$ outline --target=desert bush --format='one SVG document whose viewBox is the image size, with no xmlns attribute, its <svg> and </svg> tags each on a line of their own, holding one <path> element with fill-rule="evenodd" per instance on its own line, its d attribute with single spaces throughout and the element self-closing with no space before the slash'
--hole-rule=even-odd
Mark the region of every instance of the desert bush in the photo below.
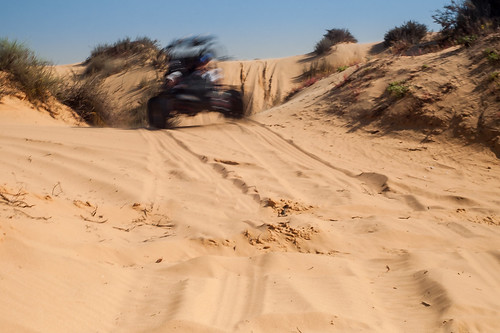
<svg viewBox="0 0 500 333">
<path fill-rule="evenodd" d="M 143 37 L 132 40 L 128 37 L 111 44 L 102 44 L 98 45 L 91 51 L 91 55 L 85 61 L 86 68 L 84 72 L 86 76 L 98 74 L 104 76 L 108 76 L 119 72 L 125 69 L 132 64 L 143 64 L 148 61 L 156 68 L 163 68 L 167 61 L 167 56 L 164 50 L 160 48 L 158 42 L 147 37 Z"/>
<path fill-rule="evenodd" d="M 462 36 L 487 33 L 489 31 L 496 28 L 500 25 L 500 2 L 496 0 L 451 0 L 451 3 L 445 6 L 443 10 L 439 10 L 432 16 L 435 22 L 443 27 L 441 31 L 446 38 L 456 38 Z"/>
<path fill-rule="evenodd" d="M 488 49 L 484 52 L 487 59 L 491 64 L 494 64 L 499 63 L 500 59 L 500 57 L 499 53 L 494 50 L 490 49 Z"/>
<path fill-rule="evenodd" d="M 500 77 L 500 73 L 496 71 L 492 73 L 490 73 L 488 78 L 490 82 L 496 82 L 498 81 Z"/>
<path fill-rule="evenodd" d="M 132 40 L 128 37 L 118 40 L 118 41 L 112 44 L 100 44 L 95 47 L 91 52 L 89 59 L 94 58 L 99 56 L 116 57 L 128 56 L 138 54 L 142 54 L 146 51 L 150 51 L 159 52 L 160 48 L 158 42 L 147 37 L 142 37 Z"/>
<path fill-rule="evenodd" d="M 54 92 L 58 84 L 58 80 L 53 73 L 51 63 L 40 59 L 30 49 L 16 41 L 10 41 L 7 39 L 0 39 L 0 70 L 10 74 L 12 83 L 21 91 L 26 94 L 26 97 L 33 102 L 45 102 Z"/>
<path fill-rule="evenodd" d="M 8 73 L 6 73 L 0 72 L 0 100 L 5 96 L 6 96 L 9 94 L 7 86 L 8 84 L 8 79 L 5 77 L 8 76 Z"/>
<path fill-rule="evenodd" d="M 322 38 L 315 46 L 314 54 L 315 53 L 318 55 L 322 55 L 328 53 L 333 44 L 332 43 L 329 39 L 325 38 Z"/>
<path fill-rule="evenodd" d="M 329 29 L 320 41 L 316 44 L 314 52 L 318 55 L 326 54 L 330 49 L 333 46 L 340 43 L 357 43 L 357 39 L 346 29 Z"/>
<path fill-rule="evenodd" d="M 388 87 L 387 90 L 391 95 L 397 98 L 400 98 L 406 95 L 406 94 L 409 90 L 409 86 L 403 81 L 394 81 L 396 82 L 391 82 Z"/>
<path fill-rule="evenodd" d="M 413 46 L 409 42 L 401 40 L 402 41 L 397 41 L 392 44 L 390 48 L 391 52 L 394 54 L 403 54 L 411 48 Z"/>
<path fill-rule="evenodd" d="M 88 124 L 100 126 L 107 124 L 109 122 L 111 107 L 109 100 L 109 96 L 102 90 L 101 81 L 96 76 L 86 79 L 75 76 L 70 82 L 66 82 L 61 85 L 56 97 L 64 104 L 71 108 Z"/>
<path fill-rule="evenodd" d="M 331 41 L 332 41 L 332 45 L 335 45 L 341 43 L 357 43 L 357 39 L 346 29 L 329 29 L 325 35 L 323 36 Z"/>
<path fill-rule="evenodd" d="M 413 21 L 409 21 L 398 27 L 393 28 L 386 33 L 384 37 L 384 46 L 389 47 L 397 43 L 403 43 L 409 45 L 413 45 L 418 43 L 427 34 L 428 30 L 426 25 L 422 24 Z"/>
<path fill-rule="evenodd" d="M 466 36 L 462 36 L 457 39 L 458 44 L 464 45 L 466 47 L 470 47 L 478 38 L 478 36 L 476 35 L 464 35 Z"/>
</svg>

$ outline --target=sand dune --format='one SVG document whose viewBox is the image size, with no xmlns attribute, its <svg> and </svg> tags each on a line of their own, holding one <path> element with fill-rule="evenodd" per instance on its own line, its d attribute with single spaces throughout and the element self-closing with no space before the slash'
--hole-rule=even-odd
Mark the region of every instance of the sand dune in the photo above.
<svg viewBox="0 0 500 333">
<path fill-rule="evenodd" d="M 312 64 L 320 64 L 324 61 L 335 70 L 339 67 L 344 66 L 351 66 L 365 61 L 375 44 L 340 44 L 335 47 L 335 51 L 321 59 L 318 58 L 313 55 L 303 55 L 285 58 L 267 59 L 247 61 L 225 61 L 218 64 L 224 74 L 223 83 L 236 86 L 244 93 L 244 103 L 246 107 L 247 114 L 252 114 L 264 110 L 282 103 L 293 88 L 299 83 L 304 71 L 310 68 Z"/>
<path fill-rule="evenodd" d="M 177 128 L 160 131 L 78 127 L 9 100 L 0 105 L 1 196 L 0 201 L 0 326 L 2 331 L 33 332 L 403 332 L 494 332 L 500 325 L 498 310 L 500 306 L 500 219 L 500 170 L 497 158 L 488 148 L 439 137 L 422 142 L 422 134 L 408 130 L 384 136 L 369 130 L 350 131 L 347 122 L 326 112 L 323 96 L 356 69 L 352 68 L 345 73 L 333 75 L 299 94 L 288 103 L 258 113 L 242 121 L 230 122 L 209 113 L 182 120 Z M 273 61 L 257 65 L 273 68 Z"/>
</svg>

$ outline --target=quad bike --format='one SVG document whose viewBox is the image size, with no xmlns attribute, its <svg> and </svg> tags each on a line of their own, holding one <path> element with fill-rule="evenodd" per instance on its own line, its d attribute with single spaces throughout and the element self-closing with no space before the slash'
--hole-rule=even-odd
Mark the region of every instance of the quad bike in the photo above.
<svg viewBox="0 0 500 333">
<path fill-rule="evenodd" d="M 150 98 L 147 104 L 147 114 L 149 125 L 152 127 L 162 129 L 168 127 L 169 121 L 178 115 L 193 116 L 203 111 L 212 111 L 221 113 L 225 118 L 239 119 L 244 117 L 244 111 L 241 93 L 234 89 L 214 84 L 209 81 L 201 77 L 193 75 L 182 80 L 174 86 L 165 89 L 156 96 Z"/>
<path fill-rule="evenodd" d="M 217 84 L 204 74 L 194 70 L 202 59 L 209 54 L 213 56 L 217 53 L 216 41 L 213 36 L 194 36 L 186 38 L 175 40 L 164 49 L 170 60 L 169 67 L 166 77 L 173 73 L 179 73 L 179 77 L 164 86 L 163 90 L 156 96 L 150 98 L 147 104 L 147 116 L 150 126 L 156 128 L 164 128 L 168 127 L 172 119 L 178 115 L 184 115 L 193 116 L 203 111 L 213 111 L 221 113 L 228 118 L 238 119 L 244 117 L 244 111 L 241 93 L 235 89 Z"/>
</svg>

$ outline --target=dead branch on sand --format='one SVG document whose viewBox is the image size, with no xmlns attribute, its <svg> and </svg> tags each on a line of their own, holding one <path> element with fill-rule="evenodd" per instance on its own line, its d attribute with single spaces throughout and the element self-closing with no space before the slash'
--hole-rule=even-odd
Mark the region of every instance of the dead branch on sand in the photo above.
<svg viewBox="0 0 500 333">
<path fill-rule="evenodd" d="M 18 209 L 14 209 L 15 212 L 26 216 L 27 217 L 31 219 L 38 220 L 44 220 L 46 221 L 52 218 L 53 217 L 39 217 L 33 216 L 23 211 Z"/>
<path fill-rule="evenodd" d="M 87 218 L 82 215 L 79 216 L 84 220 L 84 221 L 89 222 L 101 224 L 107 222 L 108 220 L 109 219 L 101 220 L 95 220 Z"/>
<path fill-rule="evenodd" d="M 27 204 L 23 199 L 26 194 L 20 188 L 16 194 L 11 194 L 5 191 L 6 190 L 0 191 L 0 203 L 5 204 L 9 206 L 21 208 L 30 208 L 34 206 L 35 205 L 31 205 Z"/>
</svg>

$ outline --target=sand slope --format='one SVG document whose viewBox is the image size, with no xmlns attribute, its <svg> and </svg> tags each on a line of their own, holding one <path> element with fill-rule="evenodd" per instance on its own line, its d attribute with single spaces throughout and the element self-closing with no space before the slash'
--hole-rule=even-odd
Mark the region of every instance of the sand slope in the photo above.
<svg viewBox="0 0 500 333">
<path fill-rule="evenodd" d="M 178 128 L 160 131 L 78 127 L 8 101 L 0 105 L 0 295 L 0 327 L 2 331 L 31 332 L 490 332 L 500 327 L 500 249 L 500 169 L 498 160 L 488 148 L 438 137 L 425 141 L 423 134 L 405 129 L 388 135 L 363 128 L 354 131 L 350 123 L 331 114 L 325 97 L 355 70 L 355 66 L 344 73 L 333 75 L 296 95 L 290 102 L 234 123 L 209 113 L 182 120 Z"/>
<path fill-rule="evenodd" d="M 343 81 L 336 88 L 326 92 L 319 102 L 317 107 L 346 119 L 354 130 L 366 128 L 386 133 L 409 129 L 427 135 L 427 140 L 431 140 L 436 136 L 443 134 L 461 138 L 468 142 L 479 142 L 488 147 L 500 158 L 500 80 L 497 76 L 500 62 L 489 59 L 486 51 L 500 49 L 500 34 L 494 34 L 480 39 L 469 48 L 457 46 L 430 53 L 416 49 L 411 56 L 389 55 L 369 60 Z M 400 88 L 405 87 L 406 91 L 402 97 L 388 91 L 391 84 Z"/>
<path fill-rule="evenodd" d="M 245 105 L 247 114 L 253 114 L 277 105 L 281 104 L 292 90 L 299 85 L 302 78 L 303 72 L 314 66 L 320 65 L 324 62 L 328 64 L 334 71 L 341 66 L 350 66 L 364 62 L 375 44 L 339 44 L 333 49 L 331 53 L 324 57 L 317 57 L 311 54 L 283 58 L 269 59 L 261 59 L 249 61 L 227 61 L 218 63 L 224 74 L 223 83 L 234 86 L 243 92 Z"/>
</svg>

